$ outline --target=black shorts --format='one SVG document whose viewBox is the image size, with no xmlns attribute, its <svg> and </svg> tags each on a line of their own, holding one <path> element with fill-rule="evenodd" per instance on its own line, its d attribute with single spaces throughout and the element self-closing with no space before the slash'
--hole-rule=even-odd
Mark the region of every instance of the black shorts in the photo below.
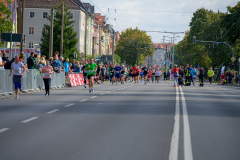
<svg viewBox="0 0 240 160">
<path fill-rule="evenodd" d="M 139 76 L 139 74 L 133 74 L 133 77 L 135 77 Z"/>
<path fill-rule="evenodd" d="M 65 72 L 65 76 L 68 76 L 69 73 L 67 72 Z"/>
<path fill-rule="evenodd" d="M 115 75 L 110 75 L 111 78 L 115 77 L 113 76 Z"/>
<path fill-rule="evenodd" d="M 148 73 L 143 73 L 144 78 L 146 76 L 148 76 Z"/>
<path fill-rule="evenodd" d="M 89 80 L 90 79 L 92 78 L 90 77 L 95 77 L 95 74 L 91 75 L 87 75 Z"/>
</svg>

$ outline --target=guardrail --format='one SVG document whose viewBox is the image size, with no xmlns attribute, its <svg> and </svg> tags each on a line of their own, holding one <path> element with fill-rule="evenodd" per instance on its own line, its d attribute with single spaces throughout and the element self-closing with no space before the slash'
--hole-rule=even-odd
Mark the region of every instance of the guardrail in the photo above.
<svg viewBox="0 0 240 160">
<path fill-rule="evenodd" d="M 25 72 L 23 75 L 22 85 L 22 89 L 24 92 L 28 92 L 32 91 L 34 92 L 39 91 L 42 89 L 44 89 L 43 74 L 38 70 L 29 70 L 29 72 Z M 8 96 L 15 93 L 14 92 L 15 88 L 14 87 L 13 80 L 12 82 L 13 75 L 9 76 L 10 72 L 10 70 L 0 70 L 0 95 L 3 95 Z M 51 85 L 51 89 L 61 88 L 66 87 L 65 82 L 65 72 L 62 72 L 58 73 L 54 72 L 52 75 Z"/>
</svg>

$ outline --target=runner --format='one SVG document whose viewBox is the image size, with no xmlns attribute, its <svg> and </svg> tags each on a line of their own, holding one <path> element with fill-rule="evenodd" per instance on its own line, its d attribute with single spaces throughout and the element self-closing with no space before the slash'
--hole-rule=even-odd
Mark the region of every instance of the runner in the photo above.
<svg viewBox="0 0 240 160">
<path fill-rule="evenodd" d="M 114 72 L 114 65 L 111 65 L 110 69 L 109 72 L 110 70 L 110 74 L 112 85 L 113 85 L 115 79 Z"/>
<path fill-rule="evenodd" d="M 213 73 L 212 68 L 210 68 L 210 71 L 209 69 L 208 74 L 210 85 L 212 84 L 212 78 L 214 74 L 214 71 Z"/>
<path fill-rule="evenodd" d="M 118 85 L 118 81 L 120 81 L 121 77 L 121 72 L 122 68 L 120 67 L 118 63 L 117 62 L 115 69 L 114 67 L 116 81 L 116 87 Z"/>
<path fill-rule="evenodd" d="M 139 83 L 137 82 L 138 76 L 140 74 L 136 74 L 138 73 L 138 69 L 136 63 L 133 68 L 132 66 L 132 68 L 134 80 L 135 81 L 134 84 L 138 83 L 137 84 Z"/>
<path fill-rule="evenodd" d="M 161 71 L 158 69 L 157 68 L 156 75 L 157 83 L 159 83 L 161 74 Z"/>
<path fill-rule="evenodd" d="M 152 83 L 154 83 L 155 79 L 155 77 L 156 73 L 154 69 L 151 69 L 151 71 L 152 73 L 150 78 L 152 79 Z M 150 84 L 150 79 L 149 82 Z M 155 81 L 155 83 L 156 83 L 156 82 Z"/>
<path fill-rule="evenodd" d="M 192 76 L 193 85 L 195 86 L 196 82 L 197 72 L 195 68 L 193 72 L 192 70 L 190 73 Z"/>
<path fill-rule="evenodd" d="M 130 68 L 128 72 L 129 76 L 129 80 L 132 84 L 133 80 L 133 72 L 131 68 Z"/>
<path fill-rule="evenodd" d="M 83 61 L 83 65 L 82 68 L 84 81 L 84 86 L 86 89 L 87 79 L 87 71 L 85 61 Z"/>
<path fill-rule="evenodd" d="M 148 71 L 149 69 L 147 67 L 146 63 L 142 69 L 144 81 L 145 85 L 147 82 Z"/>
<path fill-rule="evenodd" d="M 203 80 L 204 70 L 202 66 L 201 67 L 199 70 L 199 77 L 200 85 L 198 86 L 202 86 L 203 88 L 204 84 Z"/>
<path fill-rule="evenodd" d="M 138 78 L 138 82 L 140 82 L 140 74 L 141 70 L 139 66 L 138 67 L 138 72 L 137 70 Z"/>
<path fill-rule="evenodd" d="M 143 71 L 141 69 L 140 76 L 141 83 L 143 83 Z"/>
<path fill-rule="evenodd" d="M 125 66 L 123 64 L 121 72 L 121 84 L 124 84 L 125 82 Z"/>
<path fill-rule="evenodd" d="M 18 90 L 19 88 L 21 93 L 22 89 L 22 78 L 24 71 L 25 73 L 25 68 L 23 63 L 21 62 L 19 62 L 19 56 L 15 56 L 15 62 L 12 63 L 10 72 L 9 76 L 11 76 L 13 70 L 14 72 L 13 78 L 13 82 L 15 85 L 15 90 L 16 98 L 14 99 L 19 99 Z"/>
<path fill-rule="evenodd" d="M 93 64 L 93 60 L 91 57 L 90 61 L 91 62 L 87 64 L 85 69 L 87 70 L 88 81 L 89 85 L 89 93 L 90 93 L 94 92 L 93 85 L 93 80 L 95 76 L 95 71 L 97 66 L 94 62 Z"/>
<path fill-rule="evenodd" d="M 46 61 L 46 66 L 45 66 L 42 68 L 43 78 L 44 83 L 45 87 L 46 94 L 44 95 L 46 96 L 50 96 L 50 91 L 51 77 L 52 79 L 51 74 L 54 72 L 52 66 L 50 66 L 50 63 L 47 59 Z"/>
<path fill-rule="evenodd" d="M 148 72 L 148 78 L 147 76 L 148 80 L 147 78 L 148 83 L 150 83 L 151 78 L 153 71 L 152 73 L 152 69 L 149 69 Z M 152 82 L 153 84 L 153 81 Z"/>
</svg>

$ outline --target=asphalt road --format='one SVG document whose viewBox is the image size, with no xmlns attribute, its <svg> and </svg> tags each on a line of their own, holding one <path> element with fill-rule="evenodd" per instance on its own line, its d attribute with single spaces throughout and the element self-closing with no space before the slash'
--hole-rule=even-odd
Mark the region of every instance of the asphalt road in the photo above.
<svg viewBox="0 0 240 160">
<path fill-rule="evenodd" d="M 0 160 L 169 160 L 239 160 L 240 154 L 240 117 L 240 110 L 239 106 L 240 98 L 240 88 L 228 86 L 219 86 L 215 85 L 211 86 L 207 84 L 203 87 L 194 86 L 174 88 L 172 82 L 165 82 L 161 81 L 159 84 L 155 83 L 146 85 L 127 83 L 116 86 L 108 83 L 95 85 L 95 92 L 90 94 L 83 86 L 65 89 L 51 90 L 51 96 L 45 97 L 43 92 L 20 95 L 20 99 L 16 100 L 12 97 L 0 99 Z"/>
</svg>

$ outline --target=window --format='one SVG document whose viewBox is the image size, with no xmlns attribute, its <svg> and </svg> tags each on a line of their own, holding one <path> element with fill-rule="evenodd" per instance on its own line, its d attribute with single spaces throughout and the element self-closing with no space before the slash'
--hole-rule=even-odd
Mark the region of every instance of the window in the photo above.
<svg viewBox="0 0 240 160">
<path fill-rule="evenodd" d="M 35 16 L 35 12 L 30 12 L 30 18 L 34 18 Z"/>
<path fill-rule="evenodd" d="M 34 34 L 34 27 L 29 27 L 29 34 Z"/>
<path fill-rule="evenodd" d="M 69 19 L 74 19 L 74 15 L 71 11 L 70 16 L 71 18 Z"/>
<path fill-rule="evenodd" d="M 33 43 L 31 41 L 29 44 L 29 48 L 33 48 Z"/>
<path fill-rule="evenodd" d="M 48 15 L 48 12 L 43 12 L 43 19 L 46 19 Z"/>
</svg>

